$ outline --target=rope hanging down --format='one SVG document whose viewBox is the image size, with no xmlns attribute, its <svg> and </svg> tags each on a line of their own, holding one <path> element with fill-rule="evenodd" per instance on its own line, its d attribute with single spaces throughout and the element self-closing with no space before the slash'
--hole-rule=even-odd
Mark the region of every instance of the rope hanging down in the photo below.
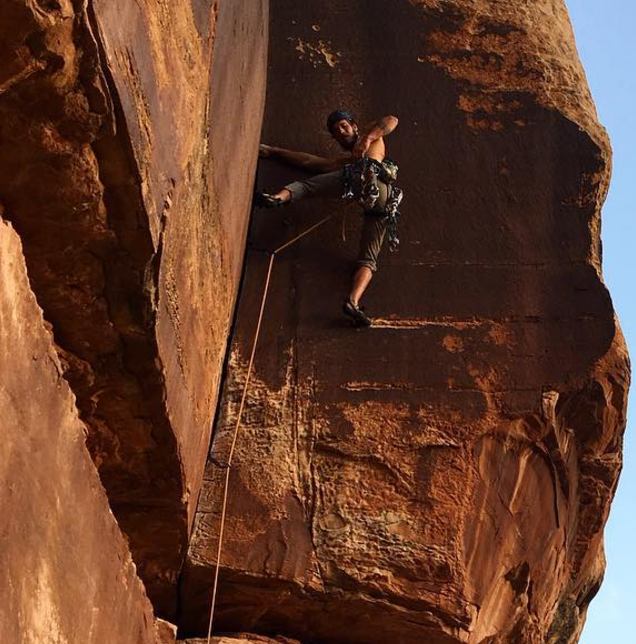
<svg viewBox="0 0 636 644">
<path fill-rule="evenodd" d="M 270 258 L 267 271 L 256 328 L 254 335 L 247 371 L 239 408 L 233 432 L 233 436 L 227 460 L 223 466 L 226 472 L 225 477 L 218 543 L 209 624 L 206 644 L 210 644 L 217 593 L 227 507 L 230 472 L 245 403 L 257 345 L 259 336 L 275 258 L 278 254 L 298 241 L 340 213 L 335 213 L 324 218 L 281 246 L 270 252 Z"/>
</svg>

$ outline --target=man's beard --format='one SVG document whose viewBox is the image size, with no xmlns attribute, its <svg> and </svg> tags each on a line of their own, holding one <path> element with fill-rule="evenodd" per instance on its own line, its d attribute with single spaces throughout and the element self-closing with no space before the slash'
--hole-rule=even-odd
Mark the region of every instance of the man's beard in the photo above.
<svg viewBox="0 0 636 644">
<path fill-rule="evenodd" d="M 358 139 L 358 136 L 359 135 L 355 134 L 350 137 L 344 141 L 340 143 L 341 147 L 346 150 L 349 151 L 353 150 Z"/>
</svg>

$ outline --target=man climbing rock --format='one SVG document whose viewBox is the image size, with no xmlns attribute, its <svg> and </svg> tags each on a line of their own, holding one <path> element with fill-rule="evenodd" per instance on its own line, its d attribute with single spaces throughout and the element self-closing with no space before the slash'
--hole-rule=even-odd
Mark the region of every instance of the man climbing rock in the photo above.
<svg viewBox="0 0 636 644">
<path fill-rule="evenodd" d="M 392 250 L 398 245 L 396 229 L 399 213 L 397 209 L 402 197 L 402 192 L 395 184 L 397 166 L 385 157 L 385 145 L 383 137 L 391 133 L 397 127 L 398 119 L 393 116 L 386 116 L 360 129 L 351 112 L 337 109 L 328 116 L 327 127 L 331 136 L 348 154 L 332 159 L 264 144 L 260 145 L 260 157 L 278 159 L 301 168 L 318 172 L 315 176 L 288 184 L 275 194 L 257 193 L 257 206 L 267 208 L 281 206 L 311 196 L 319 196 L 355 200 L 365 211 L 356 270 L 353 276 L 350 292 L 343 305 L 343 312 L 358 326 L 370 326 L 372 321 L 365 313 L 360 305 L 360 301 L 377 268 L 377 259 L 387 232 Z"/>
</svg>

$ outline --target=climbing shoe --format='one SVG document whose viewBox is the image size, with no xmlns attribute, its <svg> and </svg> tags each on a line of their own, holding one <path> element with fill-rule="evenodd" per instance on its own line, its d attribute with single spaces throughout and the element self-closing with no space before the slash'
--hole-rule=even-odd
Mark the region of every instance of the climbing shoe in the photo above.
<svg viewBox="0 0 636 644">
<path fill-rule="evenodd" d="M 360 307 L 352 303 L 350 299 L 346 299 L 343 304 L 343 313 L 353 321 L 354 326 L 361 327 L 371 327 L 372 321 Z"/>
<path fill-rule="evenodd" d="M 258 208 L 273 208 L 282 206 L 287 204 L 288 202 L 280 198 L 270 194 L 263 192 L 257 192 L 255 196 L 255 203 Z"/>
</svg>

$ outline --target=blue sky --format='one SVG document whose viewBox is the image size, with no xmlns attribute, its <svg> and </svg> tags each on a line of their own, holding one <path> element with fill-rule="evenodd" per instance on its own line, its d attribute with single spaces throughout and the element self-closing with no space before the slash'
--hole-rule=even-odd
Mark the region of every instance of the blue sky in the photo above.
<svg viewBox="0 0 636 644">
<path fill-rule="evenodd" d="M 632 357 L 636 354 L 636 220 L 634 213 L 636 194 L 636 2 L 632 0 L 566 0 L 574 27 L 578 48 L 597 107 L 600 120 L 609 132 L 614 152 L 614 168 L 610 192 L 603 210 L 603 233 L 604 278 L 609 287 Z M 626 434 L 624 468 L 606 531 L 606 551 L 608 566 L 604 584 L 590 607 L 587 621 L 580 644 L 634 644 L 636 640 L 633 630 L 633 612 L 636 608 L 636 507 L 636 441 L 632 412 Z"/>
</svg>

